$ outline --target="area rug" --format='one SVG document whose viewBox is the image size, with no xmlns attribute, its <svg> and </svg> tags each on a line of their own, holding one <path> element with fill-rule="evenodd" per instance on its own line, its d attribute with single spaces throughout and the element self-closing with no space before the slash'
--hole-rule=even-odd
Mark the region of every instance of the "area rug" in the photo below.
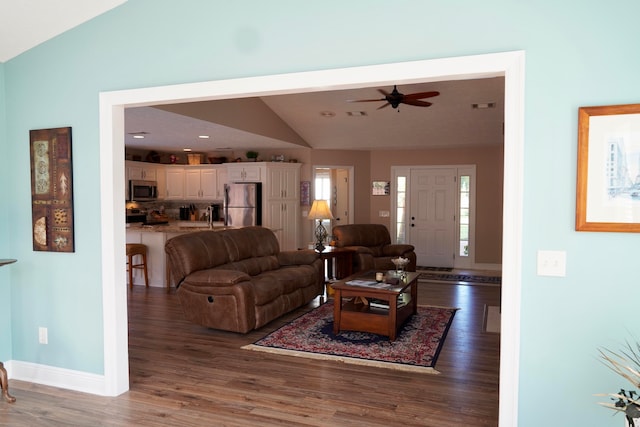
<svg viewBox="0 0 640 427">
<path fill-rule="evenodd" d="M 484 305 L 483 332 L 494 333 L 500 333 L 501 314 L 499 306 L 492 306 Z"/>
<path fill-rule="evenodd" d="M 438 271 L 449 272 L 453 270 L 453 268 L 447 267 L 442 267 L 422 266 L 417 266 L 416 269 L 418 271 L 422 270 L 427 271 Z"/>
<path fill-rule="evenodd" d="M 242 347 L 244 349 L 323 360 L 334 360 L 346 363 L 372 366 L 423 373 L 439 373 L 434 368 L 457 309 L 428 306 L 420 306 L 416 315 L 412 316 L 401 328 L 395 341 L 390 342 L 387 337 L 369 333 L 343 331 L 337 335 L 333 335 L 333 302 L 330 301 L 290 322 L 253 344 Z"/>
<path fill-rule="evenodd" d="M 457 282 L 462 282 L 466 284 L 474 283 L 474 284 L 497 285 L 501 285 L 501 277 L 497 276 L 484 276 L 476 275 L 454 274 L 431 273 L 427 272 L 422 272 L 417 280 L 424 281 L 434 281 Z"/>
</svg>

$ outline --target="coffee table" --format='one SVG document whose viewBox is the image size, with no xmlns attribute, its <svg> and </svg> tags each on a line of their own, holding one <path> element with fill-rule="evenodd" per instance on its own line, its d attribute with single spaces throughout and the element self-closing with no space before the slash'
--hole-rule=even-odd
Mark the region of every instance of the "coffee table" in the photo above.
<svg viewBox="0 0 640 427">
<path fill-rule="evenodd" d="M 397 284 L 381 287 L 377 284 L 369 286 L 360 286 L 348 283 L 354 281 L 375 282 L 375 271 L 364 273 L 360 272 L 331 285 L 335 292 L 334 297 L 334 334 L 338 334 L 343 330 L 367 332 L 388 336 L 390 341 L 395 341 L 398 329 L 410 316 L 417 313 L 417 286 L 419 273 L 413 272 L 404 272 L 404 278 L 400 278 Z M 410 302 L 398 307 L 398 299 L 405 293 L 410 294 Z M 370 304 L 371 299 L 379 300 L 388 303 L 388 308 L 375 307 Z M 393 276 L 387 273 L 387 279 Z"/>
</svg>

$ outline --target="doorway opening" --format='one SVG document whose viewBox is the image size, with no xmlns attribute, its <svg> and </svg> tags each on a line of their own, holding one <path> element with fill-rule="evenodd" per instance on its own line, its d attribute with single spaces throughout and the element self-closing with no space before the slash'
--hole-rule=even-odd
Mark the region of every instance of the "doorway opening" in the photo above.
<svg viewBox="0 0 640 427">
<path fill-rule="evenodd" d="M 410 243 L 416 248 L 417 264 L 423 266 L 467 269 L 475 267 L 476 165 L 442 165 L 434 166 L 423 165 L 415 166 L 391 167 L 392 182 L 391 233 L 397 243 Z"/>
<path fill-rule="evenodd" d="M 501 340 L 499 425 L 517 425 L 518 381 L 519 376 L 520 280 L 522 267 L 522 205 L 524 136 L 524 51 L 378 65 L 301 73 L 198 83 L 163 87 L 100 93 L 100 157 L 101 237 L 104 343 L 104 395 L 118 395 L 128 390 L 127 291 L 125 284 L 125 237 L 124 188 L 119 184 L 124 176 L 124 110 L 126 106 L 137 106 L 211 99 L 228 99 L 232 97 L 312 91 L 325 87 L 344 89 L 385 84 L 394 84 L 501 76 L 505 76 L 504 175 L 503 197 L 504 202 L 503 235 L 503 278 Z"/>
<path fill-rule="evenodd" d="M 323 225 L 329 232 L 328 240 L 330 243 L 332 239 L 331 232 L 333 226 L 343 224 L 349 224 L 353 223 L 354 200 L 354 166 L 319 165 L 312 166 L 313 186 L 313 199 L 322 199 L 327 200 L 333 216 L 333 220 L 324 220 Z M 311 229 L 315 229 L 315 225 Z"/>
</svg>

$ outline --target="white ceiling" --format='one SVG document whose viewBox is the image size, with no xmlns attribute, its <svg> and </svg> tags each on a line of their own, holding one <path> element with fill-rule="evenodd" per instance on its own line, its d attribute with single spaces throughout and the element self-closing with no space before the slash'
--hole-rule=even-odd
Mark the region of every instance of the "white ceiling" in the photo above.
<svg viewBox="0 0 640 427">
<path fill-rule="evenodd" d="M 401 105 L 398 112 L 391 107 L 376 109 L 385 102 L 354 103 L 349 100 L 382 98 L 377 89 L 391 91 L 392 87 L 369 88 L 340 91 L 325 91 L 234 101 L 210 101 L 187 106 L 183 105 L 163 106 L 164 110 L 151 107 L 127 108 L 125 115 L 125 144 L 129 147 L 145 148 L 172 152 L 188 148 L 201 152 L 308 146 L 315 149 L 359 149 L 364 150 L 501 144 L 504 112 L 504 78 L 483 79 L 403 85 L 397 88 L 404 94 L 434 90 L 441 92 L 439 96 L 429 99 L 434 105 L 425 108 Z M 127 0 L 0 0 L 0 62 L 5 62 L 27 50 L 123 3 Z M 472 103 L 495 103 L 495 109 L 472 109 Z M 144 140 L 133 139 L 130 133 L 148 132 Z M 165 110 L 179 111 L 189 106 L 189 115 L 171 113 Z M 365 116 L 355 117 L 346 114 L 351 111 L 363 111 Z M 208 140 L 197 139 L 198 135 L 211 135 Z M 323 111 L 335 114 L 330 117 L 322 116 Z M 245 108 L 237 102 L 248 102 Z"/>
<path fill-rule="evenodd" d="M 125 2 L 127 0 L 0 0 L 0 62 L 5 62 L 22 53 L 48 40 Z"/>
</svg>

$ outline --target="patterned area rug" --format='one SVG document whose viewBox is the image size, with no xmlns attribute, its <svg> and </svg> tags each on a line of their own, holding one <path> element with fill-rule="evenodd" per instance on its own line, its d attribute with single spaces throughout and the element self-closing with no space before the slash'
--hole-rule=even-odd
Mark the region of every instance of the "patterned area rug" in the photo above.
<svg viewBox="0 0 640 427">
<path fill-rule="evenodd" d="M 375 366 L 400 370 L 427 373 L 438 373 L 434 367 L 457 309 L 426 306 L 418 307 L 418 314 L 411 317 L 402 327 L 395 341 L 390 342 L 387 337 L 369 333 L 344 331 L 337 335 L 333 335 L 333 302 L 330 301 L 301 316 L 254 343 L 241 348 L 258 351 L 316 359 L 330 359 L 346 363 Z"/>
<path fill-rule="evenodd" d="M 417 266 L 416 270 L 435 271 L 440 271 L 449 272 L 453 270 L 453 268 L 447 267 L 441 267 L 421 266 Z"/>
<path fill-rule="evenodd" d="M 501 277 L 497 276 L 483 276 L 475 275 L 453 274 L 432 273 L 426 272 L 422 272 L 417 280 L 428 281 L 462 282 L 468 284 L 473 283 L 478 284 L 497 285 L 501 285 Z"/>
</svg>

